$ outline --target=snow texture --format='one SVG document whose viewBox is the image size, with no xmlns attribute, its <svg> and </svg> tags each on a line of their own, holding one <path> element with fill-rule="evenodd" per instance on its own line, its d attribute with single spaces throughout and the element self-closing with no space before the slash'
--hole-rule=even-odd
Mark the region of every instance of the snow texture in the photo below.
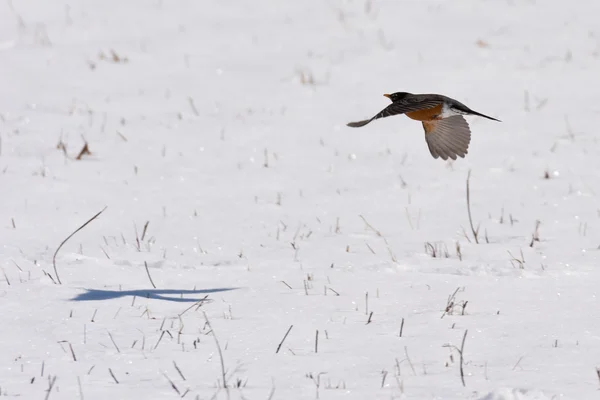
<svg viewBox="0 0 600 400">
<path fill-rule="evenodd" d="M 548 400 L 548 398 L 542 393 L 538 391 L 534 391 L 519 389 L 503 389 L 492 392 L 479 400 Z"/>
<path fill-rule="evenodd" d="M 7 0 L 0 3 L 0 328 L 0 396 L 27 399 L 443 399 L 596 399 L 600 386 L 599 247 L 600 241 L 600 92 L 597 85 L 600 68 L 600 1 L 548 1 L 220 0 L 87 0 L 75 1 Z M 473 135 L 467 158 L 448 162 L 430 157 L 421 123 L 402 116 L 380 119 L 358 130 L 345 123 L 370 117 L 390 103 L 382 94 L 398 91 L 445 94 L 503 122 L 467 116 Z M 467 214 L 466 183 L 469 170 L 471 212 L 479 243 L 475 242 Z M 52 261 L 60 242 L 106 206 L 106 210 L 66 242 Z M 226 389 L 216 340 L 222 350 Z"/>
</svg>

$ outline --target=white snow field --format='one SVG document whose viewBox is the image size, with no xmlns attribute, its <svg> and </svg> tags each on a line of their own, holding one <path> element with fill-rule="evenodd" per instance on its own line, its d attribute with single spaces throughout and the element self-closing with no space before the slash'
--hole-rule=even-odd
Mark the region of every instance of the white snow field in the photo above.
<svg viewBox="0 0 600 400">
<path fill-rule="evenodd" d="M 453 1 L 113 0 L 3 0 L 0 11 L 0 397 L 30 399 L 475 399 L 479 400 L 594 399 L 599 397 L 600 337 L 600 123 L 600 1 L 469 0 Z M 372 116 L 388 104 L 384 92 L 443 93 L 504 122 L 468 117 L 473 133 L 468 157 L 451 162 L 431 158 L 420 123 L 401 116 L 378 120 L 357 130 L 345 123 Z M 471 211 L 480 244 L 475 243 L 467 212 L 466 181 L 469 170 Z M 52 260 L 59 244 L 104 207 L 105 211 L 67 241 Z"/>
</svg>

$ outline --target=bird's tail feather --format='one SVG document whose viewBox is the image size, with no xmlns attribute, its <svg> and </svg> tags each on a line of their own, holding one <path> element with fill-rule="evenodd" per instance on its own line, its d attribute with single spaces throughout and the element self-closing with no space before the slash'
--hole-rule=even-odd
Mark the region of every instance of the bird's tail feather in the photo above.
<svg viewBox="0 0 600 400">
<path fill-rule="evenodd" d="M 471 110 L 470 109 L 470 113 L 478 116 L 482 117 L 499 122 L 503 122 L 498 119 L 491 117 L 475 111 Z"/>
<path fill-rule="evenodd" d="M 347 126 L 352 127 L 361 127 L 367 125 L 370 121 L 371 123 L 372 119 L 368 119 L 366 120 L 365 120 L 354 122 L 347 123 Z"/>
</svg>

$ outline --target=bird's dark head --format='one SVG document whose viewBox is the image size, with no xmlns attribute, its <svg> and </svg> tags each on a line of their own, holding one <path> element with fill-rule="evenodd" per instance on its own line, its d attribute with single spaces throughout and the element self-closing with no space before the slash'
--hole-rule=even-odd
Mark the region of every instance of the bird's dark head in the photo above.
<svg viewBox="0 0 600 400">
<path fill-rule="evenodd" d="M 410 95 L 410 93 L 404 92 L 394 92 L 396 93 L 388 94 L 384 94 L 384 96 L 388 98 L 393 102 L 395 102 L 403 99 L 409 95 Z"/>
</svg>

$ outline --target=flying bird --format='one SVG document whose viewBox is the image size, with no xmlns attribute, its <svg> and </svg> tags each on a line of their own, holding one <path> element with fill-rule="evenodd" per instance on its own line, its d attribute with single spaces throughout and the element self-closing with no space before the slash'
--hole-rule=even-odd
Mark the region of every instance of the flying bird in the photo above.
<svg viewBox="0 0 600 400">
<path fill-rule="evenodd" d="M 500 122 L 501 121 L 475 111 L 456 100 L 439 94 L 414 94 L 403 92 L 398 92 L 391 94 L 383 94 L 393 102 L 376 115 L 369 119 L 361 121 L 347 123 L 348 127 L 362 127 L 374 120 L 400 114 L 405 114 L 411 119 L 421 121 L 425 132 L 425 138 L 431 155 L 436 159 L 440 157 L 445 161 L 449 158 L 456 160 L 457 156 L 464 158 L 467 153 L 471 135 L 469 125 L 462 115 L 474 115 Z"/>
</svg>

